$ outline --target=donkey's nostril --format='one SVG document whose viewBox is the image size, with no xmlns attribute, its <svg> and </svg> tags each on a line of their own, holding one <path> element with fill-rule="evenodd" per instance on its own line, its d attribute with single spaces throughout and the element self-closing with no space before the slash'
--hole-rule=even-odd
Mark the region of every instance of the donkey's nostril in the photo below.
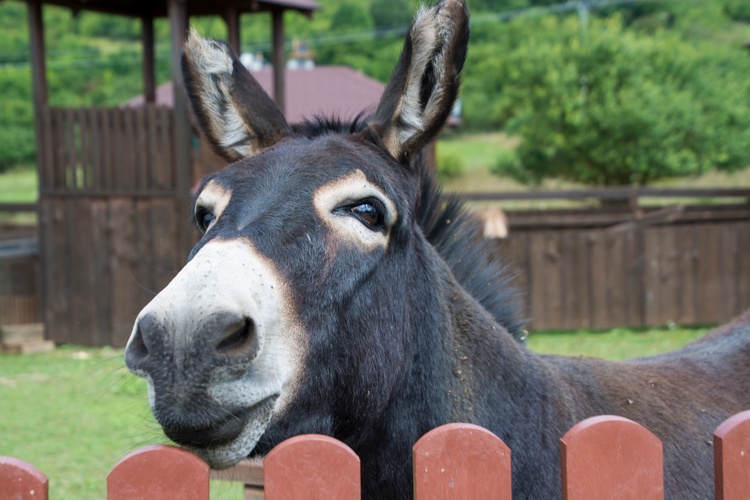
<svg viewBox="0 0 750 500">
<path fill-rule="evenodd" d="M 128 344 L 126 349 L 125 356 L 126 363 L 128 367 L 134 370 L 138 370 L 142 369 L 142 365 L 150 353 L 143 336 L 140 321 L 136 327 L 135 332 Z"/>
<path fill-rule="evenodd" d="M 254 355 L 257 348 L 256 344 L 255 325 L 252 319 L 244 317 L 244 321 L 227 330 L 224 336 L 215 349 L 219 354 L 234 356 Z"/>
</svg>

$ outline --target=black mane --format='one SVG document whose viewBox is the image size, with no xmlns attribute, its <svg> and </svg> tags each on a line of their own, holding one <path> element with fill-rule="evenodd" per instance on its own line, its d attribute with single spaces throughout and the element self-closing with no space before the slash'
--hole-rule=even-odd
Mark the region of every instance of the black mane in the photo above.
<svg viewBox="0 0 750 500">
<path fill-rule="evenodd" d="M 524 327 L 527 321 L 522 318 L 518 289 L 511 284 L 512 275 L 507 266 L 494 254 L 492 246 L 482 235 L 481 222 L 468 212 L 464 202 L 455 195 L 445 195 L 434 175 L 425 165 L 420 155 L 412 166 L 420 177 L 420 194 L 415 212 L 417 221 L 425 236 L 448 265 L 459 283 L 473 297 L 515 338 L 521 340 L 525 338 Z M 329 134 L 355 134 L 365 131 L 368 117 L 361 112 L 353 120 L 347 121 L 337 117 L 325 117 L 317 116 L 305 120 L 303 124 L 294 128 L 295 133 L 310 139 Z"/>
</svg>

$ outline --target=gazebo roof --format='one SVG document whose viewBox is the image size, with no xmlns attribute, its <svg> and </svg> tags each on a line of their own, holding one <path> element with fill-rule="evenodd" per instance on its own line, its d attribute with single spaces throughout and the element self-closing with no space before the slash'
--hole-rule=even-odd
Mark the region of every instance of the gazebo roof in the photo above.
<svg viewBox="0 0 750 500">
<path fill-rule="evenodd" d="M 291 124 L 299 124 L 306 118 L 311 118 L 316 115 L 334 116 L 346 120 L 352 119 L 361 112 L 374 111 L 386 86 L 350 68 L 341 66 L 319 66 L 312 69 L 285 70 L 285 80 L 287 105 L 285 114 Z M 170 81 L 156 88 L 156 104 L 173 107 L 173 87 Z M 273 92 L 272 68 L 267 67 L 251 73 L 270 96 Z M 124 106 L 135 107 L 143 105 L 145 98 L 141 95 L 126 102 Z"/>
<path fill-rule="evenodd" d="M 222 14 L 231 8 L 236 9 L 238 13 L 252 13 L 276 10 L 295 10 L 308 16 L 320 7 L 314 0 L 184 0 L 189 15 L 213 15 Z M 44 4 L 49 4 L 69 8 L 75 11 L 90 11 L 134 17 L 168 17 L 168 0 L 39 0 Z"/>
</svg>

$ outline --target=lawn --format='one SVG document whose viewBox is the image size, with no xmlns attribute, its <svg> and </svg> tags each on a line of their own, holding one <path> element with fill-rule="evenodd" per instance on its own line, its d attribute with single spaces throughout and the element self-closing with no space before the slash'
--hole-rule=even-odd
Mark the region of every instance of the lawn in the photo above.
<svg viewBox="0 0 750 500">
<path fill-rule="evenodd" d="M 0 355 L 0 455 L 11 455 L 34 464 L 49 476 L 52 499 L 104 499 L 106 474 L 118 460 L 134 449 L 149 444 L 167 442 L 148 410 L 145 383 L 127 372 L 122 359 L 122 350 L 109 348 L 94 349 L 63 345 L 51 353 L 21 356 Z M 633 330 L 619 329 L 608 332 L 535 332 L 529 338 L 529 346 L 538 352 L 601 356 L 611 359 L 646 355 L 676 348 L 704 334 L 706 329 L 677 329 Z M 241 485 L 212 481 L 212 498 L 241 498 Z"/>
</svg>

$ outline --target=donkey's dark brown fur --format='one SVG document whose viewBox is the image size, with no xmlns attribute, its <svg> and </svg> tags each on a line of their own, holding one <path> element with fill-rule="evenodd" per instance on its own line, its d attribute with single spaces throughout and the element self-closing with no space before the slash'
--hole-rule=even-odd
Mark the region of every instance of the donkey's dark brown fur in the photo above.
<svg viewBox="0 0 750 500">
<path fill-rule="evenodd" d="M 559 438 L 576 422 L 595 415 L 612 414 L 628 417 L 654 432 L 664 442 L 666 494 L 670 499 L 710 498 L 713 489 L 712 432 L 725 418 L 750 407 L 750 313 L 694 343 L 670 354 L 621 362 L 536 355 L 518 341 L 522 327 L 516 305 L 517 296 L 459 204 L 441 197 L 432 178 L 418 167 L 420 148 L 436 136 L 456 96 L 468 38 L 468 16 L 462 0 L 446 0 L 417 14 L 395 73 L 375 114 L 351 124 L 319 119 L 293 130 L 226 46 L 190 35 L 183 61 L 186 83 L 199 124 L 217 150 L 237 163 L 205 179 L 196 195 L 195 219 L 204 234 L 183 270 L 139 315 L 125 354 L 130 370 L 148 379 L 153 412 L 168 436 L 201 455 L 214 467 L 227 467 L 249 455 L 263 455 L 283 440 L 302 433 L 328 434 L 350 445 L 362 460 L 363 497 L 396 499 L 411 497 L 411 446 L 428 430 L 449 422 L 472 422 L 495 432 L 513 451 L 513 498 L 547 499 L 560 497 Z"/>
</svg>

